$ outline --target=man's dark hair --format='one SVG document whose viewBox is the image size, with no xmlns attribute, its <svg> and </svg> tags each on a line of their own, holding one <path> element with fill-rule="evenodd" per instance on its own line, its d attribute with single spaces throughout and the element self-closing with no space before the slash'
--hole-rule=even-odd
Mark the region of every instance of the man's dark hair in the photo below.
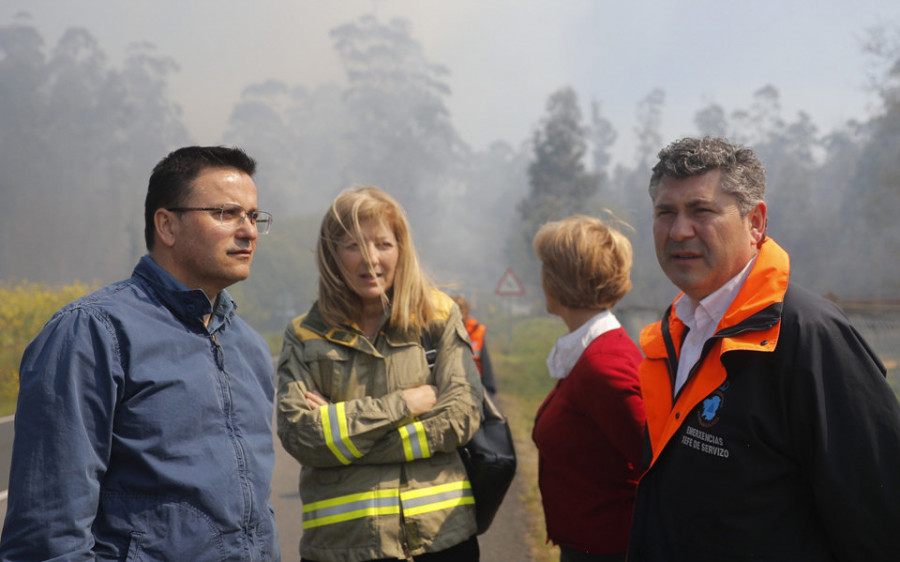
<svg viewBox="0 0 900 562">
<path fill-rule="evenodd" d="M 154 215 L 158 209 L 183 206 L 191 194 L 192 183 L 200 173 L 209 168 L 233 168 L 250 176 L 254 175 L 256 168 L 256 161 L 240 149 L 220 146 L 203 147 L 199 146 L 182 147 L 169 154 L 156 164 L 150 178 L 145 203 L 145 242 L 148 250 L 152 250 L 155 239 Z"/>
<path fill-rule="evenodd" d="M 765 200 L 765 172 L 764 168 L 751 149 L 743 146 L 733 144 L 723 138 L 706 137 L 702 138 L 684 138 L 674 142 L 659 152 L 659 162 L 654 166 L 649 186 L 649 195 L 655 200 L 660 181 L 665 177 L 680 179 L 701 175 L 716 169 L 721 170 L 720 186 L 724 192 L 733 194 L 737 199 L 741 214 L 745 215 L 753 209 L 756 204 Z"/>
</svg>

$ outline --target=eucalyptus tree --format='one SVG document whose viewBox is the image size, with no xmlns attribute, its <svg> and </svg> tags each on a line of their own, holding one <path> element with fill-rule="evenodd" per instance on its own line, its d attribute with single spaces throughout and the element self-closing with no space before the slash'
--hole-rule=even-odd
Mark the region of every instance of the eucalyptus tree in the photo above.
<svg viewBox="0 0 900 562">
<path fill-rule="evenodd" d="M 0 29 L 0 163 L 3 170 L 0 187 L 11 216 L 0 222 L 0 235 L 6 241 L 0 254 L 0 277 L 22 277 L 55 283 L 76 279 L 109 281 L 128 274 L 138 254 L 143 252 L 142 204 L 147 178 L 155 160 L 187 139 L 177 106 L 166 99 L 165 88 L 167 76 L 177 67 L 172 60 L 152 53 L 150 47 L 137 48 L 128 56 L 122 69 L 111 68 L 102 47 L 87 30 L 75 27 L 67 29 L 47 55 L 42 38 L 25 16 Z"/>
<path fill-rule="evenodd" d="M 339 85 L 326 84 L 310 89 L 302 85 L 291 85 L 275 79 L 246 86 L 231 114 L 228 127 L 223 138 L 226 143 L 242 146 L 260 159 L 258 182 L 265 186 L 262 204 L 278 210 L 280 217 L 294 217 L 323 212 L 338 191 L 343 187 L 347 159 L 346 135 L 348 123 Z"/>
<path fill-rule="evenodd" d="M 21 258 L 24 242 L 20 237 L 26 232 L 31 221 L 28 186 L 40 182 L 39 177 L 49 173 L 43 162 L 34 156 L 45 151 L 45 139 L 40 124 L 43 113 L 43 104 L 40 95 L 46 81 L 45 60 L 42 37 L 23 17 L 14 23 L 0 28 L 0 100 L 0 150 L 0 190 L 6 214 L 0 225 L 0 236 L 4 241 L 0 246 L 0 278 L 21 277 L 26 275 Z"/>
<path fill-rule="evenodd" d="M 662 137 L 660 131 L 663 111 L 665 104 L 665 92 L 661 89 L 655 88 L 639 101 L 636 114 L 636 123 L 634 127 L 634 132 L 636 139 L 636 163 L 639 170 L 647 169 L 655 160 L 656 155 L 666 142 Z"/>
<path fill-rule="evenodd" d="M 900 291 L 900 226 L 896 218 L 900 210 L 900 108 L 900 26 L 876 26 L 870 30 L 864 46 L 874 69 L 871 78 L 871 88 L 881 102 L 879 110 L 865 126 L 864 142 L 853 183 L 853 190 L 846 194 L 845 205 L 846 211 L 859 223 L 857 254 L 866 258 L 856 270 L 860 280 L 865 282 L 870 295 L 883 298 L 887 297 L 896 298 Z"/>
<path fill-rule="evenodd" d="M 530 280 L 539 279 L 539 264 L 531 249 L 532 240 L 539 227 L 549 221 L 558 220 L 577 213 L 588 213 L 588 201 L 598 193 L 600 177 L 588 169 L 585 162 L 589 152 L 588 125 L 584 123 L 576 92 L 570 87 L 563 87 L 550 95 L 545 105 L 545 112 L 532 136 L 531 145 L 531 160 L 527 168 L 528 186 L 528 195 L 519 201 L 517 208 L 521 221 L 521 237 L 514 238 L 511 253 L 521 259 L 519 275 L 528 286 Z"/>
<path fill-rule="evenodd" d="M 557 220 L 583 210 L 588 200 L 598 192 L 600 178 L 586 168 L 585 159 L 588 150 L 587 127 L 583 121 L 576 92 L 571 88 L 565 87 L 553 93 L 546 103 L 546 112 L 532 138 L 533 158 L 528 168 L 528 177 L 530 189 L 528 196 L 519 202 L 518 209 L 524 223 L 524 235 L 528 244 L 540 226 L 547 221 Z"/>
<path fill-rule="evenodd" d="M 347 87 L 342 97 L 350 117 L 350 124 L 345 139 L 349 146 L 348 179 L 376 184 L 390 191 L 406 205 L 415 205 L 421 201 L 435 201 L 434 184 L 452 173 L 458 158 L 465 149 L 451 121 L 445 100 L 451 93 L 445 80 L 449 72 L 445 67 L 429 62 L 420 43 L 413 38 L 410 22 L 400 19 L 382 22 L 373 15 L 365 15 L 354 21 L 331 30 L 334 46 L 346 73 Z"/>
<path fill-rule="evenodd" d="M 728 134 L 728 121 L 725 111 L 722 106 L 716 103 L 711 103 L 695 113 L 693 121 L 698 133 L 700 137 L 707 136 L 725 138 Z"/>
<path fill-rule="evenodd" d="M 590 147 L 591 159 L 594 173 L 600 178 L 601 189 L 609 187 L 609 167 L 612 161 L 612 150 L 618 135 L 612 123 L 602 115 L 600 102 L 594 100 L 591 104 L 591 118 L 587 133 Z"/>
</svg>

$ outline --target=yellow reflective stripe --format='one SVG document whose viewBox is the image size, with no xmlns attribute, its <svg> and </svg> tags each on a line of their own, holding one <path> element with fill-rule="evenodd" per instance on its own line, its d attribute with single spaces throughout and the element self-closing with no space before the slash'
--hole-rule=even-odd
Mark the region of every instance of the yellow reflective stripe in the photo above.
<svg viewBox="0 0 900 562">
<path fill-rule="evenodd" d="M 308 503 L 303 505 L 302 510 L 304 512 L 312 511 L 324 508 L 347 504 L 368 499 L 395 498 L 399 497 L 399 490 L 395 489 L 384 489 L 371 491 L 356 493 Z"/>
<path fill-rule="evenodd" d="M 424 426 L 419 420 L 412 423 L 398 428 L 400 434 L 406 462 L 418 459 L 429 458 L 431 455 Z"/>
<path fill-rule="evenodd" d="M 367 517 L 385 515 L 398 515 L 400 511 L 399 495 L 398 490 L 392 489 L 353 494 L 305 504 L 302 509 L 302 529 L 312 528 Z"/>
<path fill-rule="evenodd" d="M 468 479 L 460 481 L 447 483 L 441 485 L 423 488 L 413 489 L 408 490 L 401 493 L 400 496 L 403 501 L 446 492 L 456 490 L 462 490 L 471 489 L 471 485 Z"/>
<path fill-rule="evenodd" d="M 341 514 L 309 520 L 304 519 L 302 523 L 302 529 L 309 529 L 353 520 L 363 518 L 390 515 L 400 515 L 400 510 L 399 506 L 380 507 L 373 506 Z"/>
<path fill-rule="evenodd" d="M 401 426 L 398 430 L 401 438 L 401 442 L 404 452 L 404 456 L 406 461 L 414 460 L 414 456 L 411 445 L 409 441 L 409 430 L 407 426 Z"/>
<path fill-rule="evenodd" d="M 367 517 L 400 515 L 401 502 L 404 514 L 412 516 L 475 503 L 469 480 L 464 480 L 431 487 L 406 491 L 401 493 L 397 489 L 381 490 L 345 495 L 302 505 L 302 528 L 307 529 L 344 522 Z"/>
<path fill-rule="evenodd" d="M 361 458 L 363 455 L 358 450 L 350 439 L 347 424 L 347 420 L 345 412 L 345 402 L 340 402 L 336 405 L 341 438 L 345 445 L 356 458 Z"/>
<path fill-rule="evenodd" d="M 351 463 L 351 457 L 359 458 L 363 456 L 351 441 L 347 427 L 344 401 L 319 407 L 325 441 L 327 446 L 341 463 L 347 465 Z"/>
<path fill-rule="evenodd" d="M 446 500 L 442 502 L 433 503 L 417 507 L 404 508 L 404 515 L 413 516 L 431 512 L 438 511 L 464 505 L 474 504 L 475 500 L 473 496 L 466 497 L 462 497 Z"/>
<path fill-rule="evenodd" d="M 339 449 L 337 444 L 334 439 L 334 433 L 330 417 L 331 411 L 331 405 L 325 405 L 319 407 L 323 428 L 323 432 L 326 444 L 337 459 L 343 464 L 347 465 L 351 462 Z"/>
<path fill-rule="evenodd" d="M 470 483 L 467 479 L 459 482 L 455 482 L 431 487 L 406 491 L 401 494 L 400 499 L 403 506 L 404 514 L 412 516 L 441 510 L 463 505 L 474 504 L 475 502 Z"/>
</svg>

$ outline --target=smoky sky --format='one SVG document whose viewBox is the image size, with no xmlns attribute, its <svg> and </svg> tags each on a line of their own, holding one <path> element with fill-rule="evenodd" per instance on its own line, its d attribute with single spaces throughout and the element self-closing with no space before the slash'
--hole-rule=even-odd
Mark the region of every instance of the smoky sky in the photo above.
<svg viewBox="0 0 900 562">
<path fill-rule="evenodd" d="M 602 190 L 583 212 L 600 213 L 607 207 L 635 228 L 634 302 L 666 304 L 673 290 L 658 268 L 651 242 L 646 184 L 650 160 L 663 144 L 687 134 L 727 134 L 738 143 L 754 145 L 769 170 L 770 234 L 790 251 L 798 279 L 820 293 L 834 292 L 844 298 L 887 298 L 896 296 L 900 265 L 890 251 L 900 239 L 895 198 L 885 198 L 882 178 L 896 159 L 895 136 L 877 120 L 886 107 L 868 80 L 886 75 L 885 63 L 865 54 L 863 43 L 877 24 L 900 35 L 900 5 L 865 0 L 850 6 L 836 0 L 735 3 L 651 1 L 627 6 L 593 0 L 506 0 L 441 2 L 424 0 L 260 1 L 207 0 L 142 2 L 6 0 L 0 6 L 0 22 L 37 31 L 8 37 L 41 37 L 42 49 L 28 42 L 26 65 L 7 65 L 11 95 L 0 108 L 30 135 L 9 135 L 0 185 L 11 213 L 0 233 L 17 242 L 0 246 L 0 279 L 12 276 L 62 283 L 75 279 L 113 280 L 124 277 L 142 253 L 140 209 L 147 173 L 164 151 L 184 143 L 240 145 L 260 160 L 261 206 L 276 212 L 276 227 L 254 264 L 256 274 L 241 287 L 259 315 L 254 326 L 284 320 L 263 317 L 273 309 L 302 308 L 315 291 L 316 275 L 310 251 L 320 213 L 340 189 L 358 183 L 382 186 L 406 205 L 423 261 L 440 283 L 488 296 L 506 268 L 515 265 L 533 300 L 540 300 L 538 267 L 520 228 L 519 204 L 532 194 L 529 169 L 553 93 L 571 87 L 586 122 L 596 102 L 603 119 L 590 121 L 592 151 L 584 164 L 603 174 Z M 365 121 L 372 107 L 345 95 L 355 88 L 331 31 L 363 21 L 380 22 L 368 30 L 396 29 L 393 17 L 407 22 L 400 57 L 402 71 L 372 89 L 389 99 L 381 122 Z M 412 74 L 441 64 L 447 72 L 430 81 L 441 103 L 428 105 L 434 127 L 406 127 L 420 106 L 400 86 L 409 61 Z M 177 63 L 161 93 L 135 60 Z M 102 253 L 80 242 L 93 237 L 112 240 Z M 843 230 L 834 247 L 821 244 L 839 221 Z M 82 217 L 103 209 L 102 233 Z M 43 119 L 28 120 L 32 106 L 48 109 Z M 28 138 L 43 141 L 47 154 L 29 149 Z M 123 89 L 102 86 L 121 71 Z M 376 37 L 360 33 L 353 38 L 385 48 Z M 43 88 L 25 91 L 43 75 L 52 78 Z M 613 129 L 615 141 L 610 145 L 595 133 Z M 96 41 L 95 48 L 75 49 L 76 41 Z M 109 133 L 88 139 L 81 131 Z M 703 112 L 706 128 L 694 121 Z M 870 244 L 874 231 L 882 244 Z"/>
<path fill-rule="evenodd" d="M 657 87 L 667 95 L 661 126 L 666 141 L 690 133 L 693 113 L 714 102 L 728 110 L 748 104 L 754 92 L 770 83 L 779 89 L 785 115 L 805 111 L 821 128 L 830 129 L 852 119 L 867 119 L 873 99 L 866 87 L 868 68 L 860 45 L 868 27 L 900 20 L 900 5 L 886 0 L 763 1 L 750 4 L 713 1 L 678 2 L 669 0 L 630 3 L 587 0 L 506 0 L 445 2 L 436 0 L 343 0 L 339 2 L 268 0 L 252 3 L 224 0 L 113 2 L 106 0 L 5 0 L 0 8 L 5 23 L 24 11 L 51 46 L 68 26 L 85 26 L 114 62 L 124 57 L 130 44 L 147 41 L 179 64 L 180 71 L 171 77 L 169 96 L 182 107 L 184 121 L 198 144 L 219 143 L 230 113 L 245 86 L 272 78 L 311 87 L 327 82 L 342 82 L 343 76 L 328 31 L 369 11 L 385 19 L 400 17 L 408 20 L 429 61 L 446 66 L 452 94 L 447 101 L 455 125 L 466 142 L 479 149 L 498 139 L 517 144 L 527 139 L 536 126 L 548 95 L 561 86 L 573 86 L 585 104 L 596 100 L 617 129 L 616 158 L 627 162 L 633 155 L 633 124 L 637 102 Z"/>
</svg>

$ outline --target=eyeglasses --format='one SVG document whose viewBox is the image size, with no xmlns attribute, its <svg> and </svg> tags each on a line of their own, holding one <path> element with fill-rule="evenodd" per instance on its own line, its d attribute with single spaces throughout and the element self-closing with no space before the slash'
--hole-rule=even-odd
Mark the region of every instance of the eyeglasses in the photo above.
<svg viewBox="0 0 900 562">
<path fill-rule="evenodd" d="M 245 219 L 249 217 L 251 224 L 256 227 L 258 234 L 262 235 L 268 233 L 271 227 L 273 221 L 273 217 L 270 213 L 263 211 L 246 211 L 243 207 L 233 204 L 226 204 L 219 207 L 180 207 L 168 208 L 167 210 L 173 212 L 189 212 L 193 211 L 218 213 L 221 224 L 228 227 L 236 230 L 244 223 Z"/>
</svg>

